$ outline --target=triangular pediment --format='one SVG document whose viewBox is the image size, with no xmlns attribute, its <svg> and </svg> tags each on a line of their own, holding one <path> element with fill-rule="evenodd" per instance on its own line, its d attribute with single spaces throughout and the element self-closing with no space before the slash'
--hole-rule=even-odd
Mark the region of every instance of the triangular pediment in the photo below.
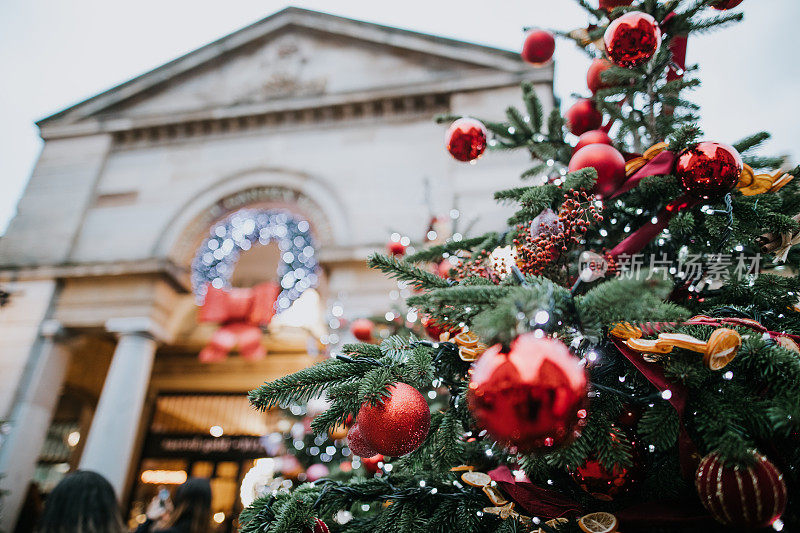
<svg viewBox="0 0 800 533">
<path fill-rule="evenodd" d="M 86 101 L 40 121 L 39 125 L 72 124 L 86 120 L 105 120 L 115 118 L 144 118 L 251 107 L 271 103 L 290 105 L 294 101 L 314 102 L 356 96 L 367 98 L 386 93 L 390 94 L 473 79 L 509 78 L 532 70 L 512 52 L 344 18 L 296 8 L 289 8 Z M 549 77 L 551 69 L 544 69 L 543 76 Z"/>
</svg>

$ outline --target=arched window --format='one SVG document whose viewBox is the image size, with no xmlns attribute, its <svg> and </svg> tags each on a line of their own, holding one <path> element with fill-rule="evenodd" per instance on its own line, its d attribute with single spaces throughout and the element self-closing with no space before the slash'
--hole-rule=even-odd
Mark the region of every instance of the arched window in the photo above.
<svg viewBox="0 0 800 533">
<path fill-rule="evenodd" d="M 213 225 L 209 232 L 209 236 L 198 249 L 192 262 L 191 279 L 193 290 L 199 302 L 203 302 L 208 283 L 217 288 L 230 288 L 235 268 L 241 254 L 256 246 L 276 243 L 280 254 L 277 267 L 277 279 L 282 289 L 276 305 L 277 313 L 287 309 L 305 290 L 316 286 L 318 282 L 318 264 L 309 222 L 287 211 L 271 209 L 242 209 Z"/>
</svg>

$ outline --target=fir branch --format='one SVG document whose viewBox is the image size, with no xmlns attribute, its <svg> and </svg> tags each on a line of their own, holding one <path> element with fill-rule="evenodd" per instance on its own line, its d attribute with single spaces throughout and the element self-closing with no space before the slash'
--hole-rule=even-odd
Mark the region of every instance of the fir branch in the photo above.
<svg viewBox="0 0 800 533">
<path fill-rule="evenodd" d="M 387 274 L 392 278 L 410 283 L 415 287 L 425 289 L 440 288 L 449 286 L 449 282 L 433 273 L 415 266 L 409 262 L 401 260 L 381 254 L 376 253 L 370 256 L 367 263 L 369 267 L 377 269 Z"/>
</svg>

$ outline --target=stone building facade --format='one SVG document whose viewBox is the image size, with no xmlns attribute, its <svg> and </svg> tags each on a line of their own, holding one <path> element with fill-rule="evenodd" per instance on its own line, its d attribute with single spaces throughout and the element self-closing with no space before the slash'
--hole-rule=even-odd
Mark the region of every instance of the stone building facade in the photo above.
<svg viewBox="0 0 800 533">
<path fill-rule="evenodd" d="M 391 232 L 420 237 L 431 214 L 446 214 L 457 208 L 472 233 L 500 226 L 508 211 L 491 200 L 492 191 L 515 185 L 527 161 L 523 154 L 492 154 L 476 166 L 455 162 L 443 149 L 444 128 L 431 119 L 440 112 L 499 118 L 507 105 L 520 101 L 519 82 L 533 80 L 548 112 L 553 105 L 552 66 L 536 68 L 522 63 L 515 53 L 291 7 L 37 123 L 45 144 L 10 227 L 0 241 L 0 284 L 12 293 L 10 303 L 0 310 L 0 415 L 9 429 L 0 451 L 0 487 L 11 491 L 4 497 L 1 529 L 11 530 L 47 440 L 62 417 L 75 421 L 67 468 L 93 468 L 108 477 L 124 502 L 128 500 L 155 404 L 161 393 L 242 394 L 258 384 L 309 364 L 323 347 L 319 343 L 333 301 L 346 319 L 385 309 L 387 292 L 397 286 L 364 266 L 367 253 L 384 247 Z M 212 326 L 196 323 L 197 286 L 192 284 L 193 263 L 216 225 L 243 210 L 286 213 L 306 223 L 320 268 L 305 315 L 277 321 L 263 340 L 270 354 L 260 362 L 234 357 L 209 366 L 197 362 L 197 352 L 207 340 Z M 247 285 L 257 282 L 262 271 L 274 271 L 281 256 L 254 251 L 240 250 L 242 262 L 222 282 Z M 323 320 L 307 317 L 314 306 Z"/>
</svg>

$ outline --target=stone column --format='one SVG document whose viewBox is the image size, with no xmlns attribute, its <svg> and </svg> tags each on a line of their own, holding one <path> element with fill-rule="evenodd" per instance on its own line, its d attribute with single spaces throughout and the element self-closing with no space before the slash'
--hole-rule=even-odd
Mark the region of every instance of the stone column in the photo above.
<svg viewBox="0 0 800 533">
<path fill-rule="evenodd" d="M 114 488 L 118 498 L 122 498 L 135 450 L 136 442 L 153 365 L 159 329 L 150 319 L 138 318 L 110 319 L 106 325 L 106 329 L 118 335 L 118 341 L 93 419 L 80 464 L 80 469 L 96 471 L 106 477 Z"/>
<path fill-rule="evenodd" d="M 13 408 L 8 422 L 10 429 L 0 448 L 0 489 L 9 491 L 2 497 L 0 517 L 0 531 L 13 531 L 17 518 L 22 506 L 50 425 L 60 394 L 69 361 L 70 353 L 62 341 L 62 329 L 59 323 L 53 320 L 46 320 L 41 324 L 39 346 L 35 351 L 23 378 L 22 393 Z"/>
</svg>

